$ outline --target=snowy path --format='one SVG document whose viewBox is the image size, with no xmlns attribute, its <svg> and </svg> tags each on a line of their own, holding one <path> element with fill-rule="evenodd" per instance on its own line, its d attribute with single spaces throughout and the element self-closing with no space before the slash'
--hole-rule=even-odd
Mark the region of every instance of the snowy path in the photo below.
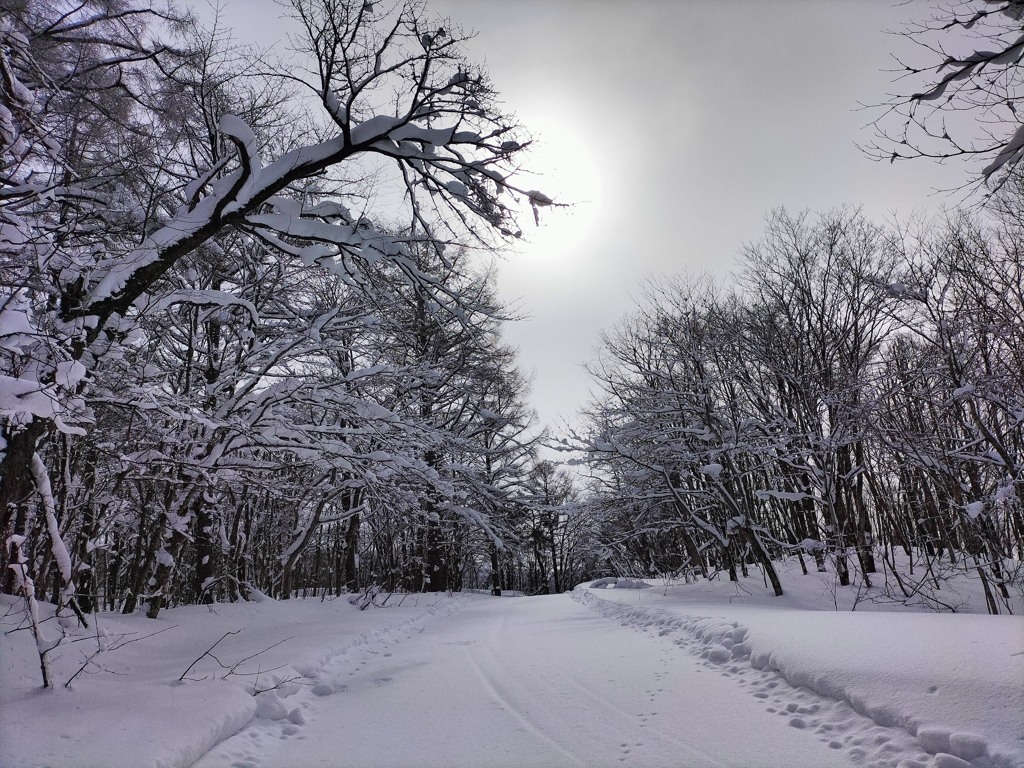
<svg viewBox="0 0 1024 768">
<path fill-rule="evenodd" d="M 869 601 L 834 591 L 829 575 L 789 573 L 787 595 L 776 599 L 758 577 L 734 584 L 719 579 L 636 589 L 629 580 L 601 590 L 582 584 L 568 596 L 499 599 L 473 594 L 388 596 L 383 608 L 361 611 L 345 599 L 271 600 L 173 608 L 153 623 L 142 615 L 98 614 L 91 627 L 65 637 L 51 659 L 58 681 L 80 674 L 70 688 L 40 691 L 33 644 L 20 626 L 18 600 L 0 597 L 0 768 L 252 768 L 324 766 L 644 766 L 859 766 L 863 768 L 1024 768 L 1024 618 L 1013 616 L 926 613 Z M 967 609 L 971 593 L 949 591 L 949 597 Z M 106 650 L 95 658 L 99 636 Z"/>
<path fill-rule="evenodd" d="M 637 631 L 563 596 L 468 601 L 462 612 L 430 623 L 413 637 L 344 656 L 325 666 L 318 678 L 320 697 L 306 690 L 290 698 L 287 707 L 297 706 L 291 721 L 259 718 L 197 763 L 197 768 L 236 766 L 632 766 L 846 766 L 864 763 L 806 727 L 798 713 L 812 714 L 836 704 L 797 688 L 778 694 L 781 710 L 665 636 Z M 851 711 L 848 716 L 863 720 L 856 731 L 879 730 L 881 743 L 891 740 L 884 730 Z M 781 679 L 762 681 L 759 691 L 788 687 Z M 916 754 L 889 754 L 889 765 Z"/>
<path fill-rule="evenodd" d="M 140 615 L 99 614 L 94 627 L 64 639 L 53 659 L 59 681 L 83 670 L 70 689 L 39 691 L 32 644 L 17 628 L 19 615 L 12 597 L 0 635 L 0 768 L 200 768 L 488 766 L 859 766 L 863 768 L 1024 768 L 1024 619 L 1014 616 L 835 610 L 825 577 L 791 575 L 792 589 L 778 599 L 755 578 L 738 585 L 718 580 L 644 588 L 578 588 L 568 596 L 496 599 L 481 595 L 391 595 L 384 608 L 360 611 L 346 600 L 271 600 L 169 609 L 155 623 Z M 90 663 L 100 629 L 108 650 Z M 217 659 L 203 653 L 216 645 Z"/>
</svg>

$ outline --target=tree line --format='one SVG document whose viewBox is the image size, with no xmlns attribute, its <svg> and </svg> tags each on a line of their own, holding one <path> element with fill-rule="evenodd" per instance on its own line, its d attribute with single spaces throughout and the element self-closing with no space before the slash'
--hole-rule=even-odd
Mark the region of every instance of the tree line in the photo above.
<svg viewBox="0 0 1024 768">
<path fill-rule="evenodd" d="M 773 212 L 761 241 L 745 249 L 732 286 L 686 277 L 651 284 L 635 313 L 604 337 L 600 356 L 591 369 L 601 394 L 588 409 L 585 429 L 569 443 L 582 450 L 595 478 L 589 506 L 603 561 L 609 569 L 644 574 L 745 574 L 755 566 L 778 595 L 784 590 L 772 561 L 788 554 L 823 571 L 831 560 L 840 587 L 877 587 L 888 597 L 950 611 L 957 599 L 940 591 L 948 576 L 966 572 L 980 581 L 990 613 L 1005 612 L 1024 587 L 1021 454 L 1024 417 L 1024 278 L 1021 253 L 1024 132 L 1018 108 L 1024 52 L 1024 14 L 1019 0 L 963 0 L 910 20 L 893 33 L 912 45 L 895 59 L 894 91 L 875 107 L 874 138 L 861 148 L 874 161 L 961 160 L 971 165 L 965 186 L 984 205 L 911 227 L 875 225 L 853 209 L 819 215 Z"/>
<path fill-rule="evenodd" d="M 685 278 L 650 284 L 640 308 L 605 337 L 593 374 L 602 391 L 588 411 L 588 430 L 580 439 L 598 481 L 593 499 L 601 543 L 618 568 L 646 574 L 727 572 L 732 579 L 757 566 L 779 596 L 784 588 L 772 561 L 790 555 L 823 571 L 830 560 L 841 585 L 884 586 L 897 598 L 948 608 L 936 591 L 953 571 L 980 578 L 990 613 L 1005 612 L 1024 584 L 1024 520 L 1021 467 L 1024 458 L 1024 237 L 1017 200 L 1005 193 L 1000 215 L 983 220 L 964 212 L 912 230 L 874 225 L 856 210 L 794 215 L 780 209 L 769 217 L 764 238 L 744 250 L 741 267 L 732 286 Z"/>
</svg>

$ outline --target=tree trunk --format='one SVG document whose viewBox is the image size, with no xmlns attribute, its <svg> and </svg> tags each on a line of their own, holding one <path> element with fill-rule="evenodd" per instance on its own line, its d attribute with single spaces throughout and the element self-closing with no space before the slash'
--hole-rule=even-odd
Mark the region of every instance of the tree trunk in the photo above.
<svg viewBox="0 0 1024 768">
<path fill-rule="evenodd" d="M 2 436 L 7 444 L 0 470 L 0 528 L 5 542 L 11 542 L 11 535 L 25 536 L 35 491 L 35 485 L 31 470 L 32 458 L 47 430 L 47 423 L 35 417 L 31 422 L 11 430 L 9 426 L 5 426 Z M 0 566 L 3 570 L 3 593 L 14 594 L 18 587 L 13 570 L 9 566 L 18 561 L 14 543 L 4 545 Z"/>
<path fill-rule="evenodd" d="M 501 576 L 498 547 L 492 542 L 490 549 L 491 573 L 491 590 L 493 596 L 501 596 L 502 592 L 501 583 Z"/>
<path fill-rule="evenodd" d="M 683 528 L 682 537 L 688 556 L 691 567 L 698 567 L 705 581 L 709 576 L 706 563 L 703 556 L 690 532 Z"/>
<path fill-rule="evenodd" d="M 561 593 L 559 578 L 559 567 L 558 556 L 556 547 L 555 532 L 555 526 L 553 521 L 550 531 L 549 541 L 550 545 L 550 552 L 552 560 L 552 569 L 554 593 L 557 594 Z"/>
<path fill-rule="evenodd" d="M 198 493 L 193 506 L 194 525 L 195 535 L 196 561 L 193 582 L 193 590 L 199 604 L 211 604 L 215 602 L 212 581 L 215 575 L 214 560 L 215 553 L 213 533 L 214 520 L 205 493 Z"/>
<path fill-rule="evenodd" d="M 777 573 L 769 556 L 756 532 L 745 525 L 743 529 L 744 537 L 750 546 L 755 558 L 763 569 L 771 584 L 776 597 L 781 597 L 784 593 Z"/>
<path fill-rule="evenodd" d="M 160 611 L 168 603 L 167 594 L 176 563 L 186 539 L 179 531 L 171 529 L 169 537 L 161 536 L 161 539 L 167 540 L 167 545 L 158 557 L 158 564 L 154 578 L 154 584 L 147 601 L 146 618 L 156 619 Z"/>
<path fill-rule="evenodd" d="M 294 569 L 301 555 L 312 539 L 315 532 L 318 528 L 323 511 L 328 502 L 329 498 L 326 494 L 322 494 L 316 508 L 310 512 L 310 518 L 305 527 L 295 530 L 295 538 L 289 546 L 282 558 L 281 599 L 289 599 L 293 590 Z"/>
<path fill-rule="evenodd" d="M 426 577 L 423 591 L 430 592 L 441 592 L 447 590 L 449 578 L 448 565 L 445 550 L 445 537 L 440 516 L 434 511 L 435 503 L 431 500 L 426 502 L 428 510 L 428 517 L 426 525 L 426 544 L 425 563 Z"/>
<path fill-rule="evenodd" d="M 344 582 L 347 592 L 357 592 L 359 588 L 358 559 L 358 543 L 361 520 L 357 512 L 350 517 L 345 533 L 344 571 L 345 577 Z"/>
<path fill-rule="evenodd" d="M 145 593 L 148 576 L 156 559 L 157 553 L 163 540 L 163 530 L 157 525 L 147 538 L 145 532 L 149 527 L 148 520 L 140 515 L 140 530 L 136 533 L 135 540 L 136 545 L 133 560 L 133 564 L 128 573 L 129 590 L 122 608 L 122 614 L 129 614 L 134 613 L 138 606 L 139 598 Z M 144 502 L 141 507 L 143 511 L 149 507 L 153 495 L 148 488 L 142 496 Z"/>
</svg>

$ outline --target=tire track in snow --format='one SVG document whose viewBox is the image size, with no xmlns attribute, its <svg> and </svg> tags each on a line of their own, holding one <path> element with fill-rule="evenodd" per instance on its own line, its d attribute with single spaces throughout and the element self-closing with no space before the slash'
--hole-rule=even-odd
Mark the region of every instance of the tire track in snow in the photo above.
<svg viewBox="0 0 1024 768">
<path fill-rule="evenodd" d="M 534 721 L 543 719 L 529 716 L 535 708 L 523 706 L 522 697 L 516 695 L 509 686 L 507 678 L 500 682 L 497 677 L 484 670 L 499 668 L 497 661 L 490 653 L 475 644 L 466 647 L 466 656 L 479 681 L 503 710 L 511 714 L 522 726 L 568 759 L 573 765 L 584 766 L 588 765 L 587 761 L 566 748 L 555 739 L 549 736 L 540 722 Z M 481 664 L 481 657 L 486 657 L 485 663 Z"/>
<path fill-rule="evenodd" d="M 553 663 L 542 649 L 516 636 L 509 628 L 516 626 L 513 617 L 505 613 L 493 624 L 487 644 L 474 644 L 468 649 L 473 663 L 484 681 L 518 714 L 531 722 L 534 730 L 545 731 L 544 724 L 554 718 L 564 718 L 566 709 L 573 708 L 579 713 L 577 728 L 593 728 L 594 732 L 586 734 L 585 744 L 606 741 L 608 732 L 615 732 L 620 764 L 662 765 L 665 755 L 672 754 L 686 765 L 698 765 L 704 768 L 726 768 L 726 764 L 688 742 L 678 739 L 658 727 L 656 708 L 638 712 L 625 709 L 586 683 L 590 678 L 571 673 L 564 664 Z M 515 656 L 517 660 L 513 675 L 509 673 L 507 664 L 499 660 Z M 545 702 L 562 701 L 560 710 L 543 711 Z M 649 689 L 645 693 L 652 707 L 660 690 Z M 572 753 L 575 762 L 590 765 L 589 759 Z M 558 742 L 545 734 L 545 740 L 550 743 Z M 564 748 L 559 747 L 560 752 L 568 754 Z M 661 662 L 668 664 L 667 656 Z"/>
<path fill-rule="evenodd" d="M 586 697 L 588 701 L 601 707 L 609 714 L 614 714 L 630 723 L 637 729 L 647 729 L 643 742 L 635 742 L 633 746 L 640 748 L 648 746 L 647 738 L 652 738 L 672 745 L 688 755 L 687 764 L 694 764 L 693 760 L 700 760 L 699 764 L 708 768 L 727 768 L 726 764 L 719 761 L 709 754 L 698 749 L 689 743 L 678 739 L 656 727 L 652 728 L 652 719 L 659 714 L 656 710 L 636 713 L 628 712 L 556 666 L 548 664 L 546 673 L 557 677 Z M 649 689 L 645 692 L 649 697 L 650 704 L 654 705 L 658 694 L 664 689 Z M 626 748 L 629 742 L 622 742 L 621 747 Z"/>
<path fill-rule="evenodd" d="M 965 735 L 962 739 L 945 729 L 923 728 L 908 730 L 884 713 L 874 713 L 863 703 L 844 695 L 843 691 L 834 686 L 823 692 L 789 679 L 776 667 L 769 653 L 753 653 L 747 638 L 748 630 L 735 622 L 713 617 L 683 616 L 656 609 L 638 607 L 602 599 L 584 587 L 569 593 L 574 600 L 627 627 L 661 637 L 702 660 L 704 667 L 730 678 L 764 702 L 766 711 L 780 716 L 790 727 L 811 732 L 831 748 L 844 751 L 853 762 L 873 768 L 1013 768 L 1012 763 L 987 754 L 987 745 Z"/>
</svg>

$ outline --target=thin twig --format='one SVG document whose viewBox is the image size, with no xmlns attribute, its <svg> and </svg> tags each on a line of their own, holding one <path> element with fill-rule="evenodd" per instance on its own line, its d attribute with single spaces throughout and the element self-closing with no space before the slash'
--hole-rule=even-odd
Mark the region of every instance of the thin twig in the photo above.
<svg viewBox="0 0 1024 768">
<path fill-rule="evenodd" d="M 201 655 L 192 662 L 179 678 L 179 681 L 183 681 L 188 673 L 204 658 L 207 656 L 212 656 L 212 652 L 215 647 L 228 636 L 238 634 L 241 630 L 228 631 L 223 635 Z M 221 664 L 222 668 L 225 665 Z"/>
</svg>

